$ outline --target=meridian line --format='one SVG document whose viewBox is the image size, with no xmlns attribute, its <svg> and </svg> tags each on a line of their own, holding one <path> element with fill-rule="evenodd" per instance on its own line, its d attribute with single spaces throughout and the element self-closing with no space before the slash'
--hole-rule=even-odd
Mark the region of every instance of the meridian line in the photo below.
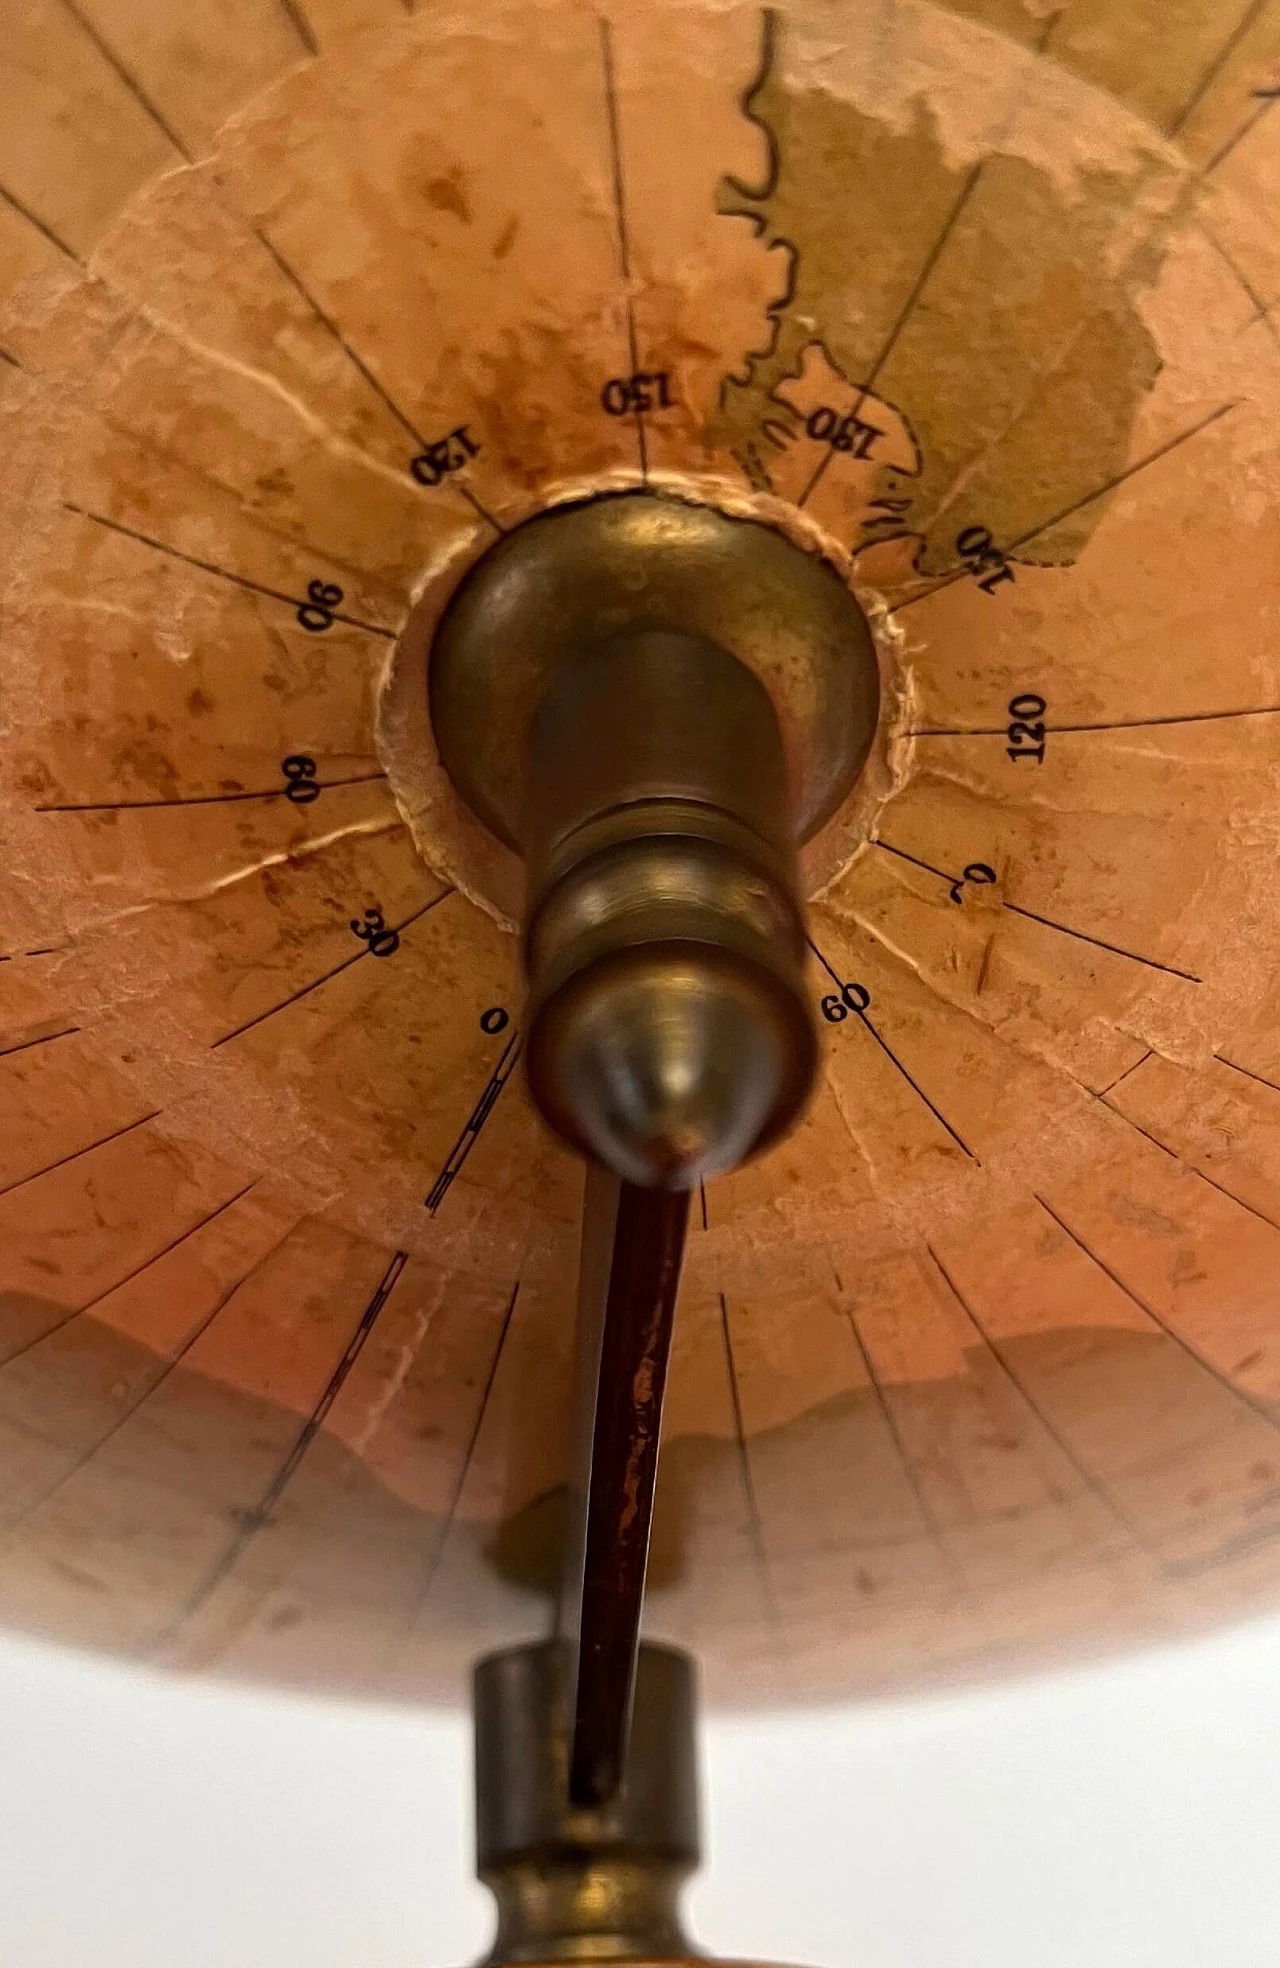
<svg viewBox="0 0 1280 1968">
<path fill-rule="evenodd" d="M 284 797 L 288 797 L 289 787 L 282 785 L 271 789 L 164 798 L 38 805 L 31 810 L 37 813 L 65 813 L 139 810 L 225 803 Z M 359 775 L 332 781 L 306 781 L 320 791 L 360 784 L 375 783 L 386 778 L 386 772 L 380 771 L 369 775 Z"/>
<path fill-rule="evenodd" d="M 50 225 L 39 217 L 0 181 L 0 199 L 25 220 L 61 253 L 79 267 L 84 268 L 86 262 L 59 235 Z"/>
<path fill-rule="evenodd" d="M 44 1045 L 58 1039 L 78 1033 L 81 1028 L 73 1025 L 39 1037 L 22 1041 L 0 1049 L 0 1057 L 5 1057 Z"/>
<path fill-rule="evenodd" d="M 907 324 L 942 253 L 977 184 L 986 160 L 982 157 L 971 167 L 950 212 L 926 257 L 920 272 L 864 381 L 859 387 L 859 393 L 851 414 L 855 419 Z M 797 502 L 797 508 L 803 508 L 835 456 L 834 450 L 829 447 L 820 460 Z"/>
<path fill-rule="evenodd" d="M 1280 1432 L 1280 1424 L 1266 1406 L 1203 1355 L 1142 1297 L 1124 1282 L 1118 1275 L 1065 1221 L 1041 1195 L 1033 1192 L 1035 1200 L 1074 1244 L 1103 1272 L 1124 1295 L 1151 1319 L 1152 1323 L 1229 1393 L 1264 1420 L 1269 1427 Z"/>
<path fill-rule="evenodd" d="M 255 1274 L 283 1245 L 298 1227 L 297 1221 L 251 1264 L 248 1270 L 221 1293 L 212 1308 L 165 1361 L 160 1370 L 147 1384 L 137 1400 L 115 1418 L 111 1425 L 39 1496 L 29 1503 L 19 1516 L 6 1526 L 6 1537 L 11 1537 L 40 1509 L 87 1465 L 141 1409 L 209 1328 L 218 1315 Z"/>
<path fill-rule="evenodd" d="M 1267 4 L 1267 0 L 1251 0 L 1240 19 L 1204 72 L 1180 110 L 1176 112 L 1166 131 L 1168 138 L 1177 135 L 1217 78 L 1226 64 Z"/>
<path fill-rule="evenodd" d="M 725 1293 L 719 1292 L 718 1297 L 727 1376 L 733 1416 L 741 1484 L 747 1506 L 751 1540 L 766 1592 L 772 1618 L 776 1621 L 777 1611 L 770 1569 L 764 1541 L 762 1523 L 747 1442 L 738 1376 L 729 1325 Z"/>
<path fill-rule="evenodd" d="M 1266 92 L 1235 132 L 1228 137 L 1202 168 L 1200 177 L 1206 177 L 1217 168 L 1252 131 L 1274 105 L 1277 99 L 1277 93 Z"/>
<path fill-rule="evenodd" d="M 82 12 L 76 0 L 60 0 L 64 9 L 168 142 L 189 165 L 194 161 L 193 154 L 177 134 L 133 73 L 92 23 Z"/>
<path fill-rule="evenodd" d="M 1219 1063 L 1267 1088 L 1273 1092 L 1280 1093 L 1280 1086 L 1221 1054 L 1217 1052 L 1214 1056 Z"/>
<path fill-rule="evenodd" d="M 1159 1564 L 1163 1563 L 1133 1521 L 1122 1509 L 1102 1482 L 1078 1456 L 1015 1372 L 1001 1347 L 992 1338 L 932 1247 L 926 1242 L 925 1249 L 986 1348 L 1018 1395 L 1086 1487 L 1100 1501 L 1127 1534 Z M 1059 1492 L 1057 1502 L 1066 1501 Z"/>
<path fill-rule="evenodd" d="M 148 1123 L 158 1117 L 162 1110 L 155 1110 L 132 1123 L 127 1124 L 48 1165 L 44 1168 L 0 1188 L 0 1198 L 9 1195 L 46 1175 Z"/>
<path fill-rule="evenodd" d="M 978 1158 L 963 1140 L 897 1057 L 885 1040 L 871 1023 L 864 1010 L 849 1006 L 854 1013 L 937 1120 L 967 1156 L 976 1162 Z M 805 941 L 842 995 L 846 987 L 846 981 L 841 979 L 818 947 L 806 932 Z"/>
<path fill-rule="evenodd" d="M 337 1397 L 404 1268 L 408 1253 L 395 1251 L 335 1369 L 279 1469 L 258 1502 L 242 1514 L 240 1526 L 233 1539 L 172 1620 L 154 1638 L 147 1652 L 153 1652 L 175 1638 L 183 1625 L 201 1610 L 238 1562 L 261 1528 L 265 1525 Z"/>
<path fill-rule="evenodd" d="M 204 560 L 117 521 L 68 501 L 62 501 L 64 509 L 107 529 L 132 539 L 162 554 L 249 591 L 284 603 L 295 610 L 307 607 L 307 601 Z M 337 621 L 388 640 L 395 640 L 395 631 L 378 624 L 370 623 L 336 609 L 326 611 Z M 316 552 L 317 559 L 327 559 L 326 555 Z"/>
<path fill-rule="evenodd" d="M 1107 1086 L 1097 1092 L 1095 1097 L 1103 1100 L 1149 1059 L 1154 1056 L 1154 1048 L 1148 1048 L 1146 1052 Z"/>
<path fill-rule="evenodd" d="M 318 56 L 320 50 L 313 30 L 298 0 L 278 0 L 281 11 L 290 24 L 305 52 L 313 57 Z"/>
<path fill-rule="evenodd" d="M 300 1000 L 371 953 L 366 945 L 326 973 L 300 988 L 278 1004 L 259 1014 L 231 1032 L 212 1042 L 210 1050 L 229 1042 Z M 456 891 L 447 886 L 434 898 L 403 921 L 390 927 L 397 936 Z"/>
<path fill-rule="evenodd" d="M 1010 555 L 1099 499 L 1199 434 L 1239 405 L 1241 399 L 1233 399 L 1217 408 L 1191 427 L 1165 442 L 1088 493 L 1000 548 L 1006 555 Z M 928 587 L 898 604 L 889 612 L 896 614 L 935 594 L 958 581 L 968 578 L 968 570 L 960 567 Z"/>
<path fill-rule="evenodd" d="M 471 1114 L 449 1152 L 441 1171 L 424 1201 L 424 1206 L 433 1217 L 444 1201 L 454 1181 L 460 1173 L 518 1060 L 521 1048 L 519 1029 L 513 1031 Z"/>
<path fill-rule="evenodd" d="M 488 1370 L 481 1397 L 458 1472 L 451 1488 L 445 1512 L 420 1593 L 415 1603 L 409 1622 L 410 1632 L 416 1626 L 439 1568 L 475 1453 L 521 1286 L 521 1280 L 517 1279 L 505 1308 L 497 1342 Z"/>
<path fill-rule="evenodd" d="M 372 390 L 421 451 L 426 450 L 426 442 L 419 431 L 400 408 L 372 370 L 351 344 L 333 319 L 321 306 L 300 277 L 261 227 L 253 227 L 255 234 L 281 273 L 294 288 L 315 317 L 338 345 L 361 377 Z"/>
<path fill-rule="evenodd" d="M 609 137 L 610 165 L 620 270 L 625 287 L 629 358 L 632 374 L 640 368 L 634 304 L 631 288 L 632 272 L 630 242 L 618 103 L 613 57 L 612 24 L 602 15 L 599 24 L 606 113 Z M 648 483 L 647 439 L 643 410 L 634 412 L 642 482 Z"/>
<path fill-rule="evenodd" d="M 1071 735 L 1093 732 L 1104 732 L 1229 720 L 1280 714 L 1280 706 L 1253 708 L 1079 724 L 1046 724 L 1046 731 L 1059 735 Z M 942 727 L 910 730 L 902 735 L 918 738 L 957 736 L 1004 736 L 1007 726 L 974 728 Z"/>
<path fill-rule="evenodd" d="M 877 1371 L 853 1310 L 846 1306 L 844 1313 L 852 1338 L 882 1416 L 898 1455 L 921 1517 L 947 1567 L 960 1584 L 964 1584 L 958 1563 L 945 1538 L 937 1515 L 925 1494 L 920 1476 L 909 1453 L 898 1422 Z"/>
<path fill-rule="evenodd" d="M 0 1368 L 5 1367 L 89 1311 L 103 1300 L 124 1287 L 242 1199 L 262 1179 L 258 1177 L 151 1256 L 89 1300 L 60 1317 L 38 1334 L 0 1358 Z"/>
<path fill-rule="evenodd" d="M 1003 900 L 1002 907 L 1047 927 L 1136 963 L 1199 985 L 1203 979 L 1182 969 L 1137 954 L 1110 943 L 1100 938 L 1054 921 L 1011 901 Z"/>
</svg>

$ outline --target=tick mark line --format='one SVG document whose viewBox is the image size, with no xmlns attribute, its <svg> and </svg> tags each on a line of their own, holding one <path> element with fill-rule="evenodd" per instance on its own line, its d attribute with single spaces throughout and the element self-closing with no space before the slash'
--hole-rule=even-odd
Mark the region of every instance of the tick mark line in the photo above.
<svg viewBox="0 0 1280 1968">
<path fill-rule="evenodd" d="M 408 1253 L 395 1251 L 335 1369 L 279 1469 L 257 1504 L 243 1513 L 237 1534 L 174 1618 L 154 1639 L 148 1651 L 152 1652 L 175 1639 L 183 1626 L 206 1604 L 237 1563 L 261 1528 L 266 1524 L 333 1405 L 406 1264 Z"/>
<path fill-rule="evenodd" d="M 1236 398 L 1222 405 L 1191 427 L 1165 442 L 1088 493 L 1000 548 L 1007 557 L 1092 504 L 1198 435 L 1238 406 L 1243 399 Z M 921 592 L 895 605 L 889 613 L 895 615 L 951 585 L 968 577 L 968 570 L 960 567 Z"/>
<path fill-rule="evenodd" d="M 187 553 L 127 525 L 68 501 L 62 501 L 64 510 L 85 518 L 99 526 L 131 539 L 165 556 L 204 572 L 249 592 L 281 602 L 296 611 L 307 608 L 308 601 L 258 582 Z M 335 609 L 326 611 L 336 621 L 387 640 L 395 640 L 396 632 L 384 626 L 368 622 Z M 317 552 L 316 558 L 321 561 L 326 557 Z"/>
<path fill-rule="evenodd" d="M 478 1408 L 471 1428 L 461 1464 L 453 1482 L 438 1536 L 428 1566 L 423 1585 L 410 1618 L 409 1627 L 412 1632 L 421 1615 L 432 1585 L 438 1572 L 472 1464 L 512 1320 L 521 1284 L 518 1278 L 506 1305 L 496 1346 L 491 1359 Z"/>
<path fill-rule="evenodd" d="M 25 1177 L 19 1179 L 0 1189 L 0 1198 L 9 1195 L 48 1174 L 53 1172 L 144 1125 L 157 1118 L 162 1110 L 154 1110 L 134 1122 L 125 1125 Z"/>
<path fill-rule="evenodd" d="M 1246 327 L 1250 327 L 1260 320 L 1273 342 L 1280 348 L 1280 328 L 1270 314 L 1270 304 L 1264 300 L 1212 228 L 1201 221 L 1198 227 L 1214 252 L 1231 274 L 1253 307 L 1254 315 Z"/>
<path fill-rule="evenodd" d="M 209 1049 L 213 1050 L 231 1041 L 302 999 L 356 963 L 371 954 L 370 947 L 366 945 L 327 973 L 300 988 L 284 1000 L 213 1042 Z M 398 936 L 455 892 L 452 887 L 445 887 L 436 897 L 398 924 L 389 926 Z"/>
<path fill-rule="evenodd" d="M 0 1358 L 0 1368 L 6 1367 L 86 1313 L 149 1269 L 241 1200 L 261 1178 L 255 1178 L 232 1197 L 219 1205 L 151 1256 L 83 1304 L 66 1313 L 36 1335 Z"/>
<path fill-rule="evenodd" d="M 135 75 L 92 23 L 82 12 L 75 0 L 60 0 L 64 9 L 96 51 L 137 102 L 146 115 L 176 152 L 189 164 L 194 162 L 193 154 L 161 112 Z"/>
<path fill-rule="evenodd" d="M 1156 1327 L 1240 1403 L 1255 1412 L 1274 1431 L 1280 1432 L 1280 1424 L 1267 1407 L 1206 1358 L 1142 1297 L 1126 1284 L 1110 1266 L 1065 1221 L 1043 1196 L 1033 1192 L 1034 1199 L 1066 1235 Z"/>
<path fill-rule="evenodd" d="M 699 1187 L 700 1202 L 701 1208 L 702 1228 L 705 1232 L 709 1229 L 707 1203 L 705 1182 L 700 1180 Z"/>
<path fill-rule="evenodd" d="M 448 1155 L 441 1171 L 424 1201 L 424 1206 L 433 1217 L 445 1199 L 452 1184 L 461 1171 L 518 1060 L 521 1047 L 519 1029 L 513 1031 L 478 1101 Z"/>
<path fill-rule="evenodd" d="M 632 291 L 632 265 L 618 103 L 613 55 L 612 24 L 602 16 L 599 24 L 604 90 L 609 140 L 611 178 L 620 269 L 625 289 L 629 360 L 632 375 L 640 369 L 639 348 Z M 642 482 L 648 483 L 647 438 L 643 411 L 637 410 L 635 416 L 639 460 Z"/>
<path fill-rule="evenodd" d="M 209 805 L 289 797 L 289 787 L 283 785 L 269 789 L 216 794 L 102 802 L 42 804 L 31 809 L 36 813 L 89 813 Z M 328 781 L 313 780 L 302 782 L 317 787 L 317 792 L 356 785 L 377 783 L 386 779 L 385 771 Z"/>
</svg>

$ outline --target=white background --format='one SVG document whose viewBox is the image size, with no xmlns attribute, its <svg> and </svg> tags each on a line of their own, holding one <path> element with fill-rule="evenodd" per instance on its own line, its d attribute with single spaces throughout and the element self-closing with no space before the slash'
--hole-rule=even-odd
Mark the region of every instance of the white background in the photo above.
<svg viewBox="0 0 1280 1968">
<path fill-rule="evenodd" d="M 1280 1625 L 1272 1622 L 1171 1653 L 909 1706 L 712 1723 L 707 1736 L 711 1864 L 690 1899 L 698 1937 L 720 1950 L 854 1968 L 1272 1968 L 1280 1961 Z M 0 1962 L 19 1968 L 445 1968 L 476 1956 L 488 1933 L 487 1897 L 469 1881 L 469 1744 L 460 1718 L 334 1706 L 172 1682 L 5 1640 L 0 1650 Z"/>
</svg>

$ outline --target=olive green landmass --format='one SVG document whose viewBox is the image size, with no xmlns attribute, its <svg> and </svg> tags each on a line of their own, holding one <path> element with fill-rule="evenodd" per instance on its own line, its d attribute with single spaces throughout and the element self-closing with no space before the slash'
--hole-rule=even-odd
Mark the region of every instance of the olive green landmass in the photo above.
<svg viewBox="0 0 1280 1968">
<path fill-rule="evenodd" d="M 765 243 L 790 256 L 791 292 L 765 326 L 760 345 L 722 385 L 718 433 L 757 487 L 771 490 L 771 468 L 800 421 L 777 394 L 816 342 L 849 385 L 866 386 L 901 414 L 922 455 L 919 475 L 882 471 L 875 496 L 908 504 L 891 529 L 921 536 L 917 566 L 930 573 L 955 565 L 955 541 L 968 527 L 984 527 L 1002 546 L 1021 541 L 1017 558 L 1056 565 L 1073 560 L 1107 509 L 1102 497 L 1040 534 L 1034 531 L 1125 469 L 1135 408 L 1158 374 L 1160 357 L 1136 303 L 1160 266 L 1163 239 L 1153 237 L 1119 273 L 1108 264 L 1110 239 L 1136 187 L 1100 171 L 1072 204 L 1046 174 L 1018 156 L 997 151 L 967 169 L 946 160 L 930 108 L 920 100 L 909 128 L 894 127 L 819 89 L 793 86 L 779 73 L 770 21 L 761 73 L 742 106 L 772 143 L 772 168 L 758 187 L 724 179 L 716 209 L 752 223 Z"/>
</svg>

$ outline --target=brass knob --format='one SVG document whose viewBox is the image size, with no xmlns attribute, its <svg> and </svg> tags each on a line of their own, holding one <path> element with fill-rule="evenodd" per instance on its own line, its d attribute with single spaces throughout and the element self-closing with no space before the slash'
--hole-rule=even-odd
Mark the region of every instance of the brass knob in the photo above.
<svg viewBox="0 0 1280 1968">
<path fill-rule="evenodd" d="M 442 756 L 457 788 L 483 821 L 524 855 L 528 876 L 524 947 L 530 988 L 526 1058 L 531 1093 L 545 1119 L 568 1143 L 637 1185 L 683 1190 L 736 1165 L 785 1132 L 800 1112 L 815 1076 L 816 1040 L 804 979 L 805 942 L 795 849 L 847 793 L 872 741 L 878 710 L 878 668 L 864 616 L 831 568 L 766 527 L 656 494 L 627 494 L 547 513 L 506 538 L 469 574 L 439 625 L 430 668 L 431 714 Z"/>
</svg>

